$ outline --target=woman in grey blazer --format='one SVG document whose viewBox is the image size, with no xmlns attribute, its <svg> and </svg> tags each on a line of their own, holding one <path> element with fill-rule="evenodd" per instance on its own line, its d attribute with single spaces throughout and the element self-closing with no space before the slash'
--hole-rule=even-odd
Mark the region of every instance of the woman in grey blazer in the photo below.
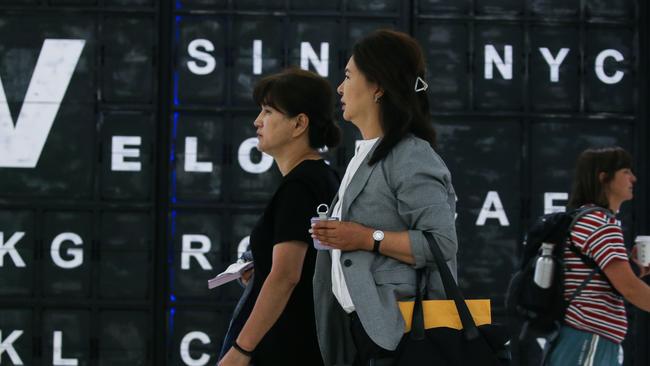
<svg viewBox="0 0 650 366">
<path fill-rule="evenodd" d="M 425 65 L 421 49 L 415 40 L 406 34 L 389 30 L 379 30 L 370 34 L 356 44 L 345 70 L 345 79 L 338 88 L 342 103 L 344 119 L 357 125 L 363 137 L 347 169 L 340 189 L 332 204 L 331 215 L 341 221 L 323 221 L 311 227 L 312 236 L 334 249 L 318 252 L 314 280 L 314 295 L 318 340 L 325 365 L 390 365 L 406 326 L 398 307 L 398 301 L 415 298 L 416 269 L 427 267 L 429 279 L 429 298 L 444 298 L 444 293 L 437 268 L 423 232 L 429 232 L 434 235 L 452 272 L 456 272 L 457 240 L 455 226 L 455 195 L 449 170 L 434 149 L 435 131 L 431 123 L 424 79 Z"/>
</svg>

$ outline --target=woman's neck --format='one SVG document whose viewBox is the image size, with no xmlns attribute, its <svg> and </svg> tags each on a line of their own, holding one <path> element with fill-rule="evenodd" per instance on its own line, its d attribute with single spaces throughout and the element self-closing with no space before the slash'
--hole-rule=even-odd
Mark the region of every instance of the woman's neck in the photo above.
<svg viewBox="0 0 650 366">
<path fill-rule="evenodd" d="M 383 136 L 383 132 L 378 117 L 377 119 L 371 118 L 372 119 L 367 119 L 354 124 L 358 127 L 361 133 L 364 140 L 368 140 L 377 138 Z"/>
<path fill-rule="evenodd" d="M 619 212 L 622 201 L 619 201 L 614 199 L 610 199 L 609 202 L 609 208 L 612 212 L 617 213 Z"/>
<path fill-rule="evenodd" d="M 284 151 L 273 156 L 283 177 L 285 176 L 290 172 L 304 160 L 317 160 L 321 159 L 320 154 L 315 150 L 309 147 L 304 147 L 300 148 L 288 148 Z"/>
</svg>

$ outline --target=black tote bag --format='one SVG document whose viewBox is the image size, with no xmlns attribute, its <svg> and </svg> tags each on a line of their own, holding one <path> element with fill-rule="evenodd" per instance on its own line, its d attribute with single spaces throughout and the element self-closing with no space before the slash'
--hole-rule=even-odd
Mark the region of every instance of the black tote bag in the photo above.
<svg viewBox="0 0 650 366">
<path fill-rule="evenodd" d="M 434 257 L 439 270 L 447 298 L 454 301 L 462 326 L 461 330 L 445 327 L 437 327 L 425 329 L 423 306 L 424 297 L 420 288 L 423 270 L 418 270 L 418 281 L 411 325 L 411 331 L 404 336 L 397 349 L 396 366 L 415 366 L 419 365 L 452 366 L 510 366 L 509 336 L 505 327 L 493 324 L 476 325 L 461 293 L 453 278 L 451 273 L 433 236 L 429 233 L 424 233 Z"/>
</svg>

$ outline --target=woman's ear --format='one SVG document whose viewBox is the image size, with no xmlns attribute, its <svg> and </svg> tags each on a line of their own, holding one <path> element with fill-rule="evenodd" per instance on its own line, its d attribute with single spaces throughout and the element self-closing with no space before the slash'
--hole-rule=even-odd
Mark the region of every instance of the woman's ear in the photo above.
<svg viewBox="0 0 650 366">
<path fill-rule="evenodd" d="M 299 115 L 295 117 L 295 126 L 293 134 L 294 136 L 298 136 L 305 132 L 307 129 L 309 125 L 309 119 L 307 115 L 303 113 L 300 113 Z"/>
<path fill-rule="evenodd" d="M 379 99 L 384 95 L 384 91 L 382 87 L 377 86 L 375 92 L 375 99 Z"/>
<path fill-rule="evenodd" d="M 607 177 L 607 173 L 603 172 L 599 172 L 598 175 L 598 179 L 601 184 L 603 184 L 605 181 Z"/>
</svg>

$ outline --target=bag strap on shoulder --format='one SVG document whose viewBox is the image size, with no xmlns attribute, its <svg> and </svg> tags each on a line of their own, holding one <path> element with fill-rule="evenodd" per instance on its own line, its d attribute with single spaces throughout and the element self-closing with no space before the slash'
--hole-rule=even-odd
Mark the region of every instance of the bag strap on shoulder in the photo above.
<svg viewBox="0 0 650 366">
<path fill-rule="evenodd" d="M 614 217 L 610 211 L 600 206 L 594 206 L 590 207 L 576 209 L 572 215 L 574 215 L 571 223 L 568 228 L 568 234 L 569 242 L 568 249 L 570 250 L 581 259 L 583 263 L 594 269 L 589 275 L 579 286 L 572 295 L 567 304 L 569 304 L 574 300 L 593 278 L 596 273 L 600 274 L 610 285 L 614 290 L 618 293 L 605 274 L 593 259 L 583 253 L 574 243 L 571 234 L 572 229 L 579 219 L 590 213 L 598 211 L 603 213 L 610 219 Z"/>
<path fill-rule="evenodd" d="M 584 208 L 579 208 L 575 210 L 572 214 L 573 218 L 569 227 L 569 232 L 579 219 L 588 214 L 594 212 L 599 211 L 605 214 L 609 218 L 613 217 L 612 213 L 608 210 L 602 207 L 598 206 L 594 206 L 590 207 Z"/>
<path fill-rule="evenodd" d="M 599 273 L 604 274 L 595 261 L 591 258 L 583 253 L 575 244 L 571 236 L 571 232 L 573 228 L 579 219 L 592 212 L 599 211 L 604 213 L 608 218 L 612 218 L 612 214 L 607 210 L 603 208 L 598 206 L 594 206 L 583 209 L 578 209 L 572 214 L 574 215 L 572 221 L 567 230 L 568 230 L 567 234 L 569 239 L 569 243 L 568 248 L 576 255 L 587 265 L 591 267 Z"/>
</svg>

